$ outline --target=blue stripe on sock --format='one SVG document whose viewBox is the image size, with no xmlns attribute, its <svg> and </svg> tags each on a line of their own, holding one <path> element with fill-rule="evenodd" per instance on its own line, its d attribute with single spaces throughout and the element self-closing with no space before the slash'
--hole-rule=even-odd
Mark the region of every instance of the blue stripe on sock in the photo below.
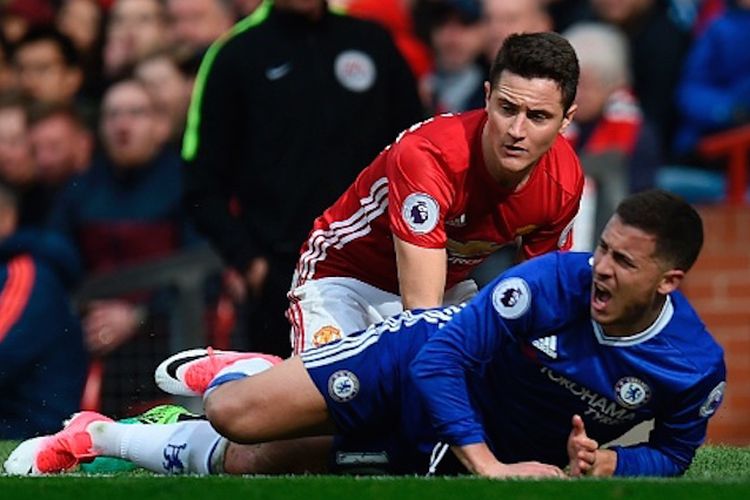
<svg viewBox="0 0 750 500">
<path fill-rule="evenodd" d="M 206 468 L 209 474 L 214 474 L 213 468 L 212 467 L 213 455 L 216 450 L 216 449 L 222 438 L 223 437 L 218 437 L 214 442 L 208 455 L 206 464 Z"/>
<path fill-rule="evenodd" d="M 222 375 L 213 379 L 208 386 L 206 392 L 217 387 L 222 384 L 232 381 L 242 379 L 248 377 L 248 375 L 242 372 L 231 372 Z"/>
</svg>

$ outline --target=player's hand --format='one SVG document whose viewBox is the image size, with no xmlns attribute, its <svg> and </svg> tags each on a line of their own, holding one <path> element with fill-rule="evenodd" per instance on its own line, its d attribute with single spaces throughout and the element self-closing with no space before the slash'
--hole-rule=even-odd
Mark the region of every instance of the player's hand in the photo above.
<svg viewBox="0 0 750 500">
<path fill-rule="evenodd" d="M 120 300 L 100 300 L 89 303 L 88 311 L 83 321 L 83 325 L 85 340 L 89 352 L 97 356 L 103 356 L 116 349 L 133 336 L 136 332 L 142 317 L 137 307 L 126 301 Z"/>
<path fill-rule="evenodd" d="M 524 462 L 509 464 L 502 463 L 496 458 L 485 442 L 460 446 L 451 446 L 452 450 L 461 463 L 472 473 L 484 477 L 499 478 L 522 477 L 566 477 L 563 471 L 558 467 L 538 462 Z"/>
<path fill-rule="evenodd" d="M 509 464 L 498 463 L 486 470 L 482 471 L 481 475 L 486 477 L 499 478 L 511 478 L 515 477 L 538 478 L 548 477 L 557 478 L 563 478 L 567 477 L 563 471 L 559 467 L 534 461 Z"/>
<path fill-rule="evenodd" d="M 598 443 L 587 436 L 582 418 L 578 415 L 574 415 L 572 419 L 572 429 L 567 442 L 567 449 L 569 460 L 569 469 L 570 475 L 576 477 L 587 474 L 593 471 L 595 466 L 597 457 Z"/>
</svg>

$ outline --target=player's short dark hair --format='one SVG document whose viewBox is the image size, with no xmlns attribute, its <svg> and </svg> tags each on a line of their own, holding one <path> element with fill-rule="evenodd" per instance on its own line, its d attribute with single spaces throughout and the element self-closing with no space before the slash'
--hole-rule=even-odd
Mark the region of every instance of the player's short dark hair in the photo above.
<svg viewBox="0 0 750 500">
<path fill-rule="evenodd" d="M 493 88 L 498 84 L 501 74 L 505 70 L 527 79 L 536 78 L 550 79 L 556 82 L 561 92 L 563 109 L 566 113 L 575 100 L 580 72 L 578 60 L 575 51 L 567 40 L 558 34 L 549 32 L 510 35 L 504 42 L 497 54 L 490 70 L 489 81 Z"/>
<path fill-rule="evenodd" d="M 701 218 L 697 211 L 688 203 L 678 196 L 662 190 L 648 190 L 628 196 L 616 209 L 616 214 L 624 224 L 635 227 L 656 237 L 656 256 L 664 260 L 677 269 L 687 271 L 692 267 L 700 252 L 703 242 L 703 226 Z"/>
<path fill-rule="evenodd" d="M 79 67 L 81 63 L 79 55 L 73 42 L 69 37 L 56 29 L 48 26 L 39 26 L 30 28 L 22 38 L 17 43 L 14 49 L 15 54 L 24 47 L 36 43 L 47 41 L 52 42 L 58 49 L 63 59 L 64 63 L 68 68 L 75 67 Z"/>
</svg>

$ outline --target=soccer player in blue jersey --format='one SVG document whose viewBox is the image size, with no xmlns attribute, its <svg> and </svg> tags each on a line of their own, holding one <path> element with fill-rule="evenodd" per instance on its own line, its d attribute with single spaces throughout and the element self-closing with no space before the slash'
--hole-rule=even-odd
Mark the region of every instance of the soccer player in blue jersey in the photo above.
<svg viewBox="0 0 750 500">
<path fill-rule="evenodd" d="M 194 433 L 166 426 L 121 425 L 90 412 L 81 414 L 64 430 L 29 447 L 32 464 L 17 457 L 15 466 L 45 472 L 64 469 L 100 454 L 120 456 L 162 472 L 265 472 L 262 459 L 275 460 L 278 472 L 299 470 L 301 459 L 314 471 L 370 462 L 392 473 L 469 472 L 489 477 L 563 475 L 561 468 L 569 465 L 569 474 L 673 476 L 684 472 L 704 439 L 708 420 L 720 404 L 725 384 L 723 353 L 677 287 L 699 254 L 703 238 L 701 218 L 690 205 L 663 191 L 648 191 L 623 200 L 606 227 L 595 253 L 554 253 L 531 260 L 504 273 L 466 306 L 407 312 L 344 339 L 278 363 L 258 355 L 197 350 L 172 356 L 157 371 L 163 388 L 179 394 L 203 394 L 207 418 L 220 435 L 212 437 L 194 421 Z M 648 441 L 634 446 L 603 448 L 597 444 L 613 440 L 640 422 L 655 420 Z M 257 448 L 233 443 L 265 443 Z"/>
</svg>

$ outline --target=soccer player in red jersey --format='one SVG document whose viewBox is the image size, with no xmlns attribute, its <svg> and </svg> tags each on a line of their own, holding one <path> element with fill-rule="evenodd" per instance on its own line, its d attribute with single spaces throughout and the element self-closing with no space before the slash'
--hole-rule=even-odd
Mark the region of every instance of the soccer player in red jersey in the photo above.
<svg viewBox="0 0 750 500">
<path fill-rule="evenodd" d="M 572 243 L 570 231 L 582 192 L 583 176 L 576 154 L 560 133 L 569 125 L 576 110 L 575 99 L 579 70 L 575 52 L 565 39 L 551 32 L 510 36 L 499 51 L 485 86 L 486 108 L 456 115 L 442 115 L 418 124 L 405 131 L 372 162 L 341 197 L 317 219 L 303 247 L 289 295 L 294 349 L 296 353 L 318 346 L 405 310 L 464 302 L 476 292 L 476 285 L 468 279 L 470 271 L 496 250 L 508 244 L 520 243 L 519 258 L 528 258 L 557 249 L 569 249 Z"/>
</svg>

